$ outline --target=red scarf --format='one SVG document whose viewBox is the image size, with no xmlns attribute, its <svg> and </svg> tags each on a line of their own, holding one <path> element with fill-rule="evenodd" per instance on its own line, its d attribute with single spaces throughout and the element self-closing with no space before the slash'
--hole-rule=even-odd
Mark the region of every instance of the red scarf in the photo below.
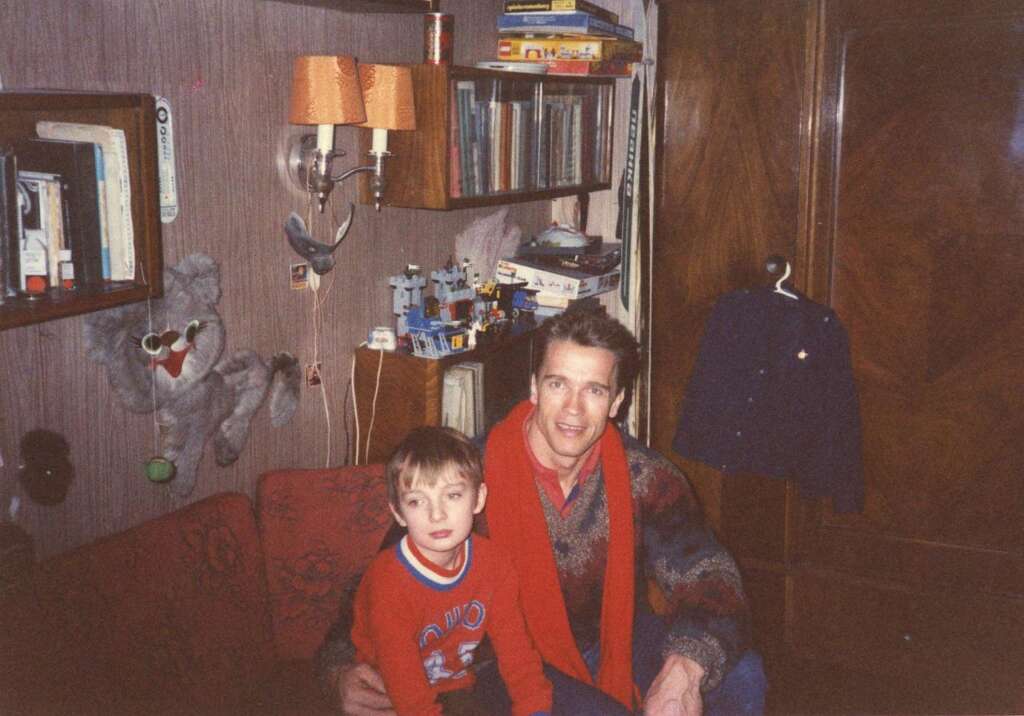
<svg viewBox="0 0 1024 716">
<path fill-rule="evenodd" d="M 525 442 L 523 425 L 534 407 L 530 401 L 522 401 L 491 432 L 485 451 L 485 480 L 489 492 L 486 519 L 491 538 L 513 556 L 522 587 L 521 602 L 528 629 L 544 661 L 570 676 L 589 684 L 593 682 L 571 633 L 547 526 Z M 604 580 L 600 629 L 600 666 L 595 686 L 629 708 L 633 707 L 633 686 L 631 668 L 632 627 L 634 606 L 634 535 L 631 484 L 626 456 L 618 430 L 610 423 L 599 439 L 609 517 L 608 555 Z"/>
</svg>

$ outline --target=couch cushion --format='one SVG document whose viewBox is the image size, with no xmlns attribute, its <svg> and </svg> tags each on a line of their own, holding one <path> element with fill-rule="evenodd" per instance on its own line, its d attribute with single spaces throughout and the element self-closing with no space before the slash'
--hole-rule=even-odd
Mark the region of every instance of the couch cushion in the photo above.
<svg viewBox="0 0 1024 716">
<path fill-rule="evenodd" d="M 42 563 L 29 583 L 9 599 L 0 615 L 0 648 L 4 653 L 4 668 L 0 671 L 1 713 L 125 713 L 139 705 L 146 713 L 227 710 L 250 699 L 254 686 L 273 672 L 274 654 L 262 559 L 250 500 L 242 494 L 224 493 L 206 499 L 132 529 Z"/>
<path fill-rule="evenodd" d="M 262 475 L 258 486 L 257 511 L 266 563 L 275 641 L 281 659 L 310 659 L 337 615 L 343 592 L 354 586 L 376 551 L 391 521 L 387 503 L 382 464 L 363 467 L 272 471 Z"/>
</svg>

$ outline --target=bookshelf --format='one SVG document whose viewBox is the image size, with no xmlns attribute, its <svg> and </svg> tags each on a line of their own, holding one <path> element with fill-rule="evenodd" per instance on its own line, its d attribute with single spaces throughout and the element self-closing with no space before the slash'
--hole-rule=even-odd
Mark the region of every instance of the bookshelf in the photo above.
<svg viewBox="0 0 1024 716">
<path fill-rule="evenodd" d="M 614 95 L 614 78 L 570 77 L 426 64 L 413 66 L 417 130 L 389 132 L 389 149 L 394 155 L 388 159 L 385 204 L 400 207 L 446 210 L 550 199 L 611 188 L 612 126 Z M 360 200 L 370 204 L 369 186 L 364 177 Z M 371 132 L 363 131 L 362 148 L 369 150 Z"/>
<path fill-rule="evenodd" d="M 82 93 L 50 91 L 0 91 L 0 146 L 35 135 L 35 123 L 40 120 L 48 120 L 107 125 L 125 130 L 127 143 L 136 266 L 134 281 L 110 285 L 80 286 L 72 293 L 53 289 L 38 298 L 7 297 L 0 307 L 0 330 L 81 314 L 162 295 L 162 253 L 157 164 L 157 144 L 155 99 L 149 94 Z"/>
<path fill-rule="evenodd" d="M 442 394 L 445 371 L 451 366 L 467 361 L 480 361 L 483 365 L 485 423 L 488 429 L 505 415 L 514 404 L 528 397 L 532 356 L 532 334 L 528 332 L 504 340 L 497 344 L 437 359 L 422 358 L 410 354 L 375 350 L 362 346 L 356 350 L 355 387 L 362 459 L 371 418 L 371 410 L 375 389 L 378 398 L 367 462 L 384 462 L 409 431 L 416 427 L 441 424 Z M 377 389 L 378 365 L 380 369 L 380 383 Z"/>
</svg>

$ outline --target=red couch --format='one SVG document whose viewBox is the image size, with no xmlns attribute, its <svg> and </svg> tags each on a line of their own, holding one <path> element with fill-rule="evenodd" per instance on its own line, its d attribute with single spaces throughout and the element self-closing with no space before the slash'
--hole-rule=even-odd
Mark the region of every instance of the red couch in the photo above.
<svg viewBox="0 0 1024 716">
<path fill-rule="evenodd" d="M 37 565 L 32 575 L 0 601 L 0 714 L 307 714 L 328 709 L 312 674 L 311 657 L 337 614 L 341 596 L 373 556 L 390 522 L 380 465 L 369 467 L 269 472 L 260 477 L 255 507 L 246 495 L 225 492 Z"/>
</svg>

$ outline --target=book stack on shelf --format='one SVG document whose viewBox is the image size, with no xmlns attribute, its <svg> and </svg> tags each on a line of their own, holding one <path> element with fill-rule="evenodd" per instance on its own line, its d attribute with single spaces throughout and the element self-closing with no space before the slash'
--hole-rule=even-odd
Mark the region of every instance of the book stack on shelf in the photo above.
<svg viewBox="0 0 1024 716">
<path fill-rule="evenodd" d="M 478 361 L 465 361 L 447 368 L 444 373 L 442 392 L 442 406 L 441 425 L 456 429 L 471 438 L 483 433 L 486 429 L 484 405 L 484 382 L 483 378 L 484 364 Z"/>
<path fill-rule="evenodd" d="M 498 61 L 546 66 L 548 74 L 617 77 L 631 76 L 633 64 L 642 60 L 644 46 L 635 40 L 633 28 L 620 24 L 618 15 L 587 0 L 505 0 L 504 12 L 498 19 L 499 38 L 497 52 Z"/>
<path fill-rule="evenodd" d="M 548 86 L 514 81 L 496 82 L 491 80 L 466 79 L 455 81 L 451 99 L 452 107 L 450 168 L 453 197 L 485 196 L 498 193 L 532 191 L 597 184 L 607 181 L 612 160 L 609 123 L 603 120 L 611 109 L 613 98 L 610 85 Z"/>
<path fill-rule="evenodd" d="M 135 280 L 136 263 L 131 206 L 131 188 L 125 131 L 109 126 L 40 120 L 35 126 L 37 137 L 22 139 L 0 148 L 0 222 L 0 299 L 57 296 L 64 291 L 96 288 Z"/>
</svg>

